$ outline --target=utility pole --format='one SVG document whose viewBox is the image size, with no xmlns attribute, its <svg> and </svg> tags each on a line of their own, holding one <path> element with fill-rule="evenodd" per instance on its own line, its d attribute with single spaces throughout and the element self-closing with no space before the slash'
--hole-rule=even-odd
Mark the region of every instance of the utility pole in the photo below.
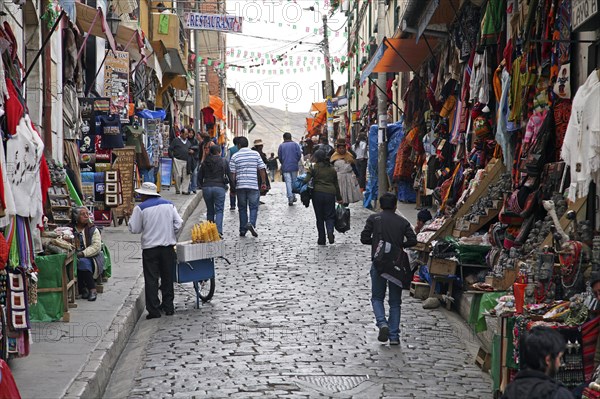
<svg viewBox="0 0 600 399">
<path fill-rule="evenodd" d="M 388 178 L 386 170 L 387 158 L 387 142 L 386 138 L 387 124 L 387 94 L 381 90 L 378 90 L 378 198 L 388 191 Z M 377 39 L 379 46 L 383 42 L 385 35 L 385 0 L 378 0 L 378 6 Z M 377 84 L 381 89 L 386 87 L 386 72 L 378 72 Z"/>
<path fill-rule="evenodd" d="M 200 59 L 199 55 L 200 51 L 200 40 L 201 34 L 200 30 L 196 29 L 194 31 L 194 49 L 196 57 L 195 60 L 195 76 L 194 99 L 194 129 L 196 132 L 200 132 L 201 109 L 200 108 L 201 101 L 200 78 Z M 196 4 L 196 11 L 199 12 L 200 10 L 199 3 L 201 2 L 197 1 Z"/>
<path fill-rule="evenodd" d="M 323 22 L 324 37 L 323 44 L 324 55 L 325 59 L 326 79 L 326 84 L 325 91 L 327 110 L 327 127 L 328 135 L 331 140 L 335 139 L 334 135 L 333 120 L 333 111 L 332 106 L 333 88 L 331 78 L 329 44 L 328 38 L 327 23 L 327 15 L 323 14 L 322 18 Z"/>
</svg>

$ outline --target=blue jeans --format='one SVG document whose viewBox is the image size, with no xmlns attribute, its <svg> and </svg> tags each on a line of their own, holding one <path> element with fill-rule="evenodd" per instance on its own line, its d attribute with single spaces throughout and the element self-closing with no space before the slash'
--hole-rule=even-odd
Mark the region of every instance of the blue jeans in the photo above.
<svg viewBox="0 0 600 399">
<path fill-rule="evenodd" d="M 199 166 L 197 166 L 192 172 L 189 187 L 189 191 L 187 192 L 197 191 L 198 186 L 197 183 L 199 168 Z"/>
<path fill-rule="evenodd" d="M 260 193 L 258 189 L 239 189 L 236 190 L 238 205 L 240 225 L 240 233 L 244 235 L 247 231 L 246 226 L 250 222 L 255 228 L 256 226 L 259 205 Z M 248 207 L 249 209 L 249 214 L 250 220 L 248 220 Z"/>
<path fill-rule="evenodd" d="M 221 187 L 204 187 L 202 192 L 207 208 L 207 220 L 215 222 L 217 226 L 218 231 L 221 235 L 223 232 L 222 226 L 223 224 L 223 215 L 226 192 L 225 188 Z"/>
<path fill-rule="evenodd" d="M 290 202 L 295 198 L 295 195 L 292 191 L 292 186 L 294 181 L 296 180 L 298 173 L 297 171 L 293 171 L 291 172 L 283 172 L 283 178 L 285 182 L 286 185 L 287 197 Z"/>
<path fill-rule="evenodd" d="M 371 302 L 376 321 L 377 328 L 386 325 L 389 327 L 389 337 L 390 341 L 399 339 L 399 329 L 401 310 L 401 299 L 402 289 L 395 284 L 391 283 L 379 275 L 374 266 L 372 266 L 370 271 L 371 279 L 371 289 L 372 291 Z M 389 317 L 386 321 L 385 312 L 384 301 L 386 293 L 386 289 L 389 285 L 389 296 L 388 300 L 389 308 Z"/>
</svg>

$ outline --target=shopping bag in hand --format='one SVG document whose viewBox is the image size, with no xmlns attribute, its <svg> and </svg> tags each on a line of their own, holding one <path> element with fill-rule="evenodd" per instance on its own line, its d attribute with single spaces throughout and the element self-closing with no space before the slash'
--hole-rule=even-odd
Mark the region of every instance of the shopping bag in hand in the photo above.
<svg viewBox="0 0 600 399">
<path fill-rule="evenodd" d="M 350 209 L 342 205 L 338 204 L 336 208 L 335 219 L 335 230 L 341 233 L 344 233 L 350 229 Z"/>
</svg>

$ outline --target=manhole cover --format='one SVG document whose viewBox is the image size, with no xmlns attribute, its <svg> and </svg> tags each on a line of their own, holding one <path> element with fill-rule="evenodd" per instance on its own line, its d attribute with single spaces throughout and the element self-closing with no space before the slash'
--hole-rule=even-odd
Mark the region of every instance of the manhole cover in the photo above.
<svg viewBox="0 0 600 399">
<path fill-rule="evenodd" d="M 355 388 L 363 382 L 368 380 L 368 376 L 364 375 L 356 376 L 347 376 L 339 375 L 335 376 L 315 375 L 296 376 L 296 378 L 302 382 L 306 382 L 334 393 L 350 390 Z"/>
</svg>

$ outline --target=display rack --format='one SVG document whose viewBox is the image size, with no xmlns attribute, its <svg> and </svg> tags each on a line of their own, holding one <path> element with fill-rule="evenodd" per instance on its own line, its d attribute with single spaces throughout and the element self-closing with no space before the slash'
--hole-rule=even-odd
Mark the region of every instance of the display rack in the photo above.
<svg viewBox="0 0 600 399">
<path fill-rule="evenodd" d="M 49 209 L 53 222 L 58 225 L 69 225 L 71 222 L 71 212 L 72 204 L 68 189 L 65 184 L 56 184 L 49 188 L 48 195 L 50 208 Z"/>
<path fill-rule="evenodd" d="M 61 272 L 62 275 L 61 286 L 49 288 L 38 288 L 38 293 L 50 293 L 57 292 L 62 294 L 63 307 L 64 311 L 62 318 L 62 321 L 66 322 L 70 322 L 70 317 L 69 308 L 77 308 L 77 304 L 75 302 L 76 294 L 76 281 L 74 273 L 74 252 L 69 252 L 66 257 Z"/>
</svg>

